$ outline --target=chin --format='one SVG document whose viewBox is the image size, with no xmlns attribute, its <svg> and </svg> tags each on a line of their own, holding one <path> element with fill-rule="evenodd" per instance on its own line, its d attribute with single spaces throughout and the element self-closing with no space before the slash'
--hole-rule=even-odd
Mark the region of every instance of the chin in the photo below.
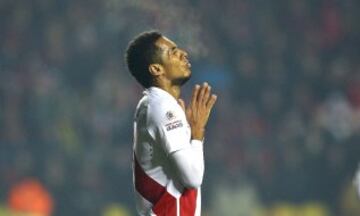
<svg viewBox="0 0 360 216">
<path fill-rule="evenodd" d="M 175 85 L 179 85 L 181 86 L 185 84 L 191 77 L 191 72 L 188 73 L 182 77 L 178 78 L 174 80 L 173 79 L 173 84 Z"/>
<path fill-rule="evenodd" d="M 188 71 L 186 71 L 184 75 L 185 78 L 190 77 L 191 77 L 191 73 L 192 74 L 190 70 Z"/>
</svg>

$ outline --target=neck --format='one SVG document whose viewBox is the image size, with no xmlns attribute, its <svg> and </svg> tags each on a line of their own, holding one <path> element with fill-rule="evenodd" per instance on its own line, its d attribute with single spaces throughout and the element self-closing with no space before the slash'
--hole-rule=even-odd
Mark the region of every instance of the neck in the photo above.
<svg viewBox="0 0 360 216">
<path fill-rule="evenodd" d="M 173 96 L 176 100 L 179 99 L 181 93 L 181 89 L 180 86 L 176 85 L 156 85 L 156 87 L 163 89 L 165 91 L 166 91 Z"/>
</svg>

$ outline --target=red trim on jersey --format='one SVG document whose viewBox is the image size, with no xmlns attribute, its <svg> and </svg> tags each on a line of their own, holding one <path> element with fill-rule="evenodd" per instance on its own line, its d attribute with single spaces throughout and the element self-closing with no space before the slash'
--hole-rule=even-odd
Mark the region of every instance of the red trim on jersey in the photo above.
<svg viewBox="0 0 360 216">
<path fill-rule="evenodd" d="M 158 216 L 176 216 L 177 210 L 176 202 L 176 198 L 167 192 L 165 187 L 164 187 L 147 175 L 138 162 L 134 153 L 134 165 L 135 183 L 135 187 L 138 192 L 147 200 L 153 204 L 153 212 Z"/>
<path fill-rule="evenodd" d="M 197 190 L 195 189 L 185 189 L 180 199 L 180 215 L 183 216 L 191 216 L 195 215 L 196 205 L 197 194 Z"/>
<path fill-rule="evenodd" d="M 165 188 L 147 175 L 138 162 L 134 154 L 135 175 L 135 187 L 138 192 L 146 199 L 154 205 L 159 200 L 166 190 Z"/>
<path fill-rule="evenodd" d="M 154 213 L 158 216 L 176 216 L 177 214 L 177 207 L 176 198 L 167 192 L 165 192 L 165 193 L 152 209 Z"/>
</svg>

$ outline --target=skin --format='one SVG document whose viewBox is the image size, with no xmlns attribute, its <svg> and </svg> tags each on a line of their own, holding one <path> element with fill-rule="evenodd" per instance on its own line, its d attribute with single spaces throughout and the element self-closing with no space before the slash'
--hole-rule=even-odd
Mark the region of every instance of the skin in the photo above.
<svg viewBox="0 0 360 216">
<path fill-rule="evenodd" d="M 185 112 L 186 116 L 191 128 L 192 139 L 203 140 L 205 132 L 205 128 L 209 118 L 212 109 L 217 99 L 216 95 L 211 93 L 211 86 L 206 82 L 201 85 L 195 85 L 192 94 L 192 98 L 190 104 L 186 107 L 184 100 L 180 99 L 181 89 L 181 85 L 185 83 L 191 76 L 191 66 L 188 60 L 188 56 L 187 52 L 177 47 L 176 43 L 165 37 L 161 37 L 156 41 L 155 45 L 161 49 L 160 60 L 161 64 L 153 64 L 149 65 L 149 72 L 153 75 L 154 79 L 153 81 L 154 85 L 170 93 L 179 103 Z"/>
</svg>

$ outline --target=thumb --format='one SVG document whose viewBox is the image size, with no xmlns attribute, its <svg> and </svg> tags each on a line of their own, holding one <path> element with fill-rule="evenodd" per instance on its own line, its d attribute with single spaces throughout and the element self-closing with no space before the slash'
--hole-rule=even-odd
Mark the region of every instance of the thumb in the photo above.
<svg viewBox="0 0 360 216">
<path fill-rule="evenodd" d="M 183 99 L 178 99 L 178 103 L 185 112 L 185 103 Z"/>
</svg>

